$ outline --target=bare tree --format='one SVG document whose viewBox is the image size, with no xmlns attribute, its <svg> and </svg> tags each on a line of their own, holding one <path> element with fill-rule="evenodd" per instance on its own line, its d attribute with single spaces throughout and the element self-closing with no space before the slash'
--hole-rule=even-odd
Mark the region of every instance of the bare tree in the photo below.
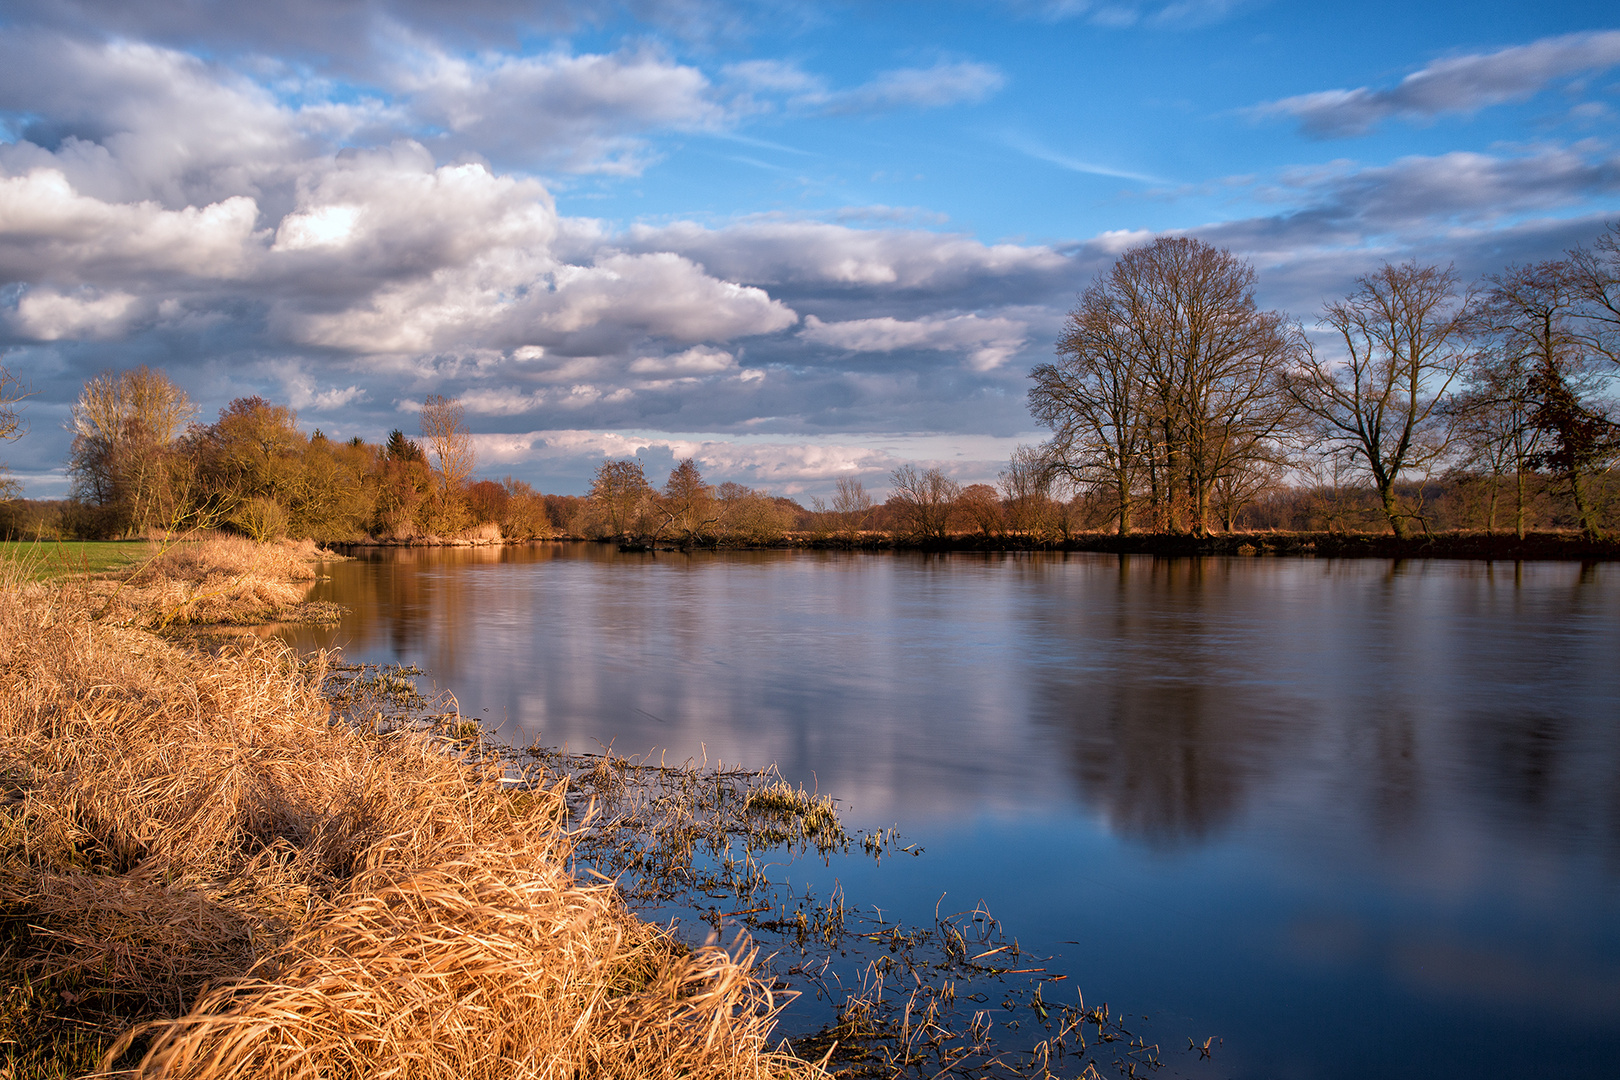
<svg viewBox="0 0 1620 1080">
<path fill-rule="evenodd" d="M 442 491 L 458 492 L 471 477 L 476 463 L 474 447 L 464 421 L 465 412 L 460 400 L 432 394 L 424 400 L 420 415 L 421 432 L 435 463 Z"/>
<path fill-rule="evenodd" d="M 1344 352 L 1342 361 L 1306 353 L 1285 383 L 1295 401 L 1318 424 L 1317 437 L 1331 451 L 1348 450 L 1373 479 L 1386 520 L 1398 538 L 1407 535 L 1406 522 L 1413 515 L 1398 504 L 1395 486 L 1404 472 L 1431 466 L 1445 453 L 1451 440 L 1450 413 L 1441 405 L 1473 355 L 1472 339 L 1476 326 L 1476 299 L 1471 290 L 1460 294 L 1455 270 L 1411 263 L 1388 265 L 1358 279 L 1352 293 L 1326 307 L 1321 323 L 1339 336 Z"/>
<path fill-rule="evenodd" d="M 605 460 L 595 473 L 588 498 L 600 516 L 609 536 L 628 537 L 637 526 L 652 492 L 640 462 L 634 458 L 619 461 Z"/>
<path fill-rule="evenodd" d="M 1254 269 L 1226 251 L 1191 238 L 1163 238 L 1127 252 L 1081 296 L 1058 343 L 1059 363 L 1036 366 L 1029 398 L 1032 415 L 1055 433 L 1045 447 L 1050 465 L 1081 486 L 1109 491 L 1119 533 L 1129 533 L 1133 509 L 1144 486 L 1157 525 L 1208 532 L 1216 481 L 1254 466 L 1266 466 L 1281 455 L 1269 449 L 1293 417 L 1293 403 L 1280 389 L 1280 374 L 1304 352 L 1303 336 L 1279 312 L 1260 311 L 1254 302 Z"/>
<path fill-rule="evenodd" d="M 837 516 L 839 526 L 846 539 L 853 543 L 865 527 L 875 503 L 859 479 L 845 476 L 836 478 L 832 510 Z"/>
<path fill-rule="evenodd" d="M 1054 523 L 1057 507 L 1052 498 L 1053 472 L 1044 453 L 1037 447 L 1020 445 L 1013 451 L 1007 468 L 999 473 L 999 485 L 1004 499 L 1007 527 L 1016 535 L 1045 538 Z"/>
<path fill-rule="evenodd" d="M 143 531 L 164 515 L 165 504 L 171 500 L 172 444 L 197 411 L 187 395 L 162 372 L 144 366 L 119 373 L 105 372 L 88 381 L 72 409 L 68 427 L 75 434 L 69 468 L 76 496 L 112 513 L 114 531 Z"/>
<path fill-rule="evenodd" d="M 1006 516 L 997 490 L 990 485 L 980 483 L 965 486 L 957 500 L 958 515 L 979 531 L 980 535 L 986 537 L 1002 535 L 1006 528 Z"/>
<path fill-rule="evenodd" d="M 1578 326 L 1591 350 L 1620 367 L 1620 222 L 1612 222 L 1590 247 L 1580 246 L 1569 253 L 1568 270 L 1571 286 L 1580 303 Z"/>
<path fill-rule="evenodd" d="M 670 474 L 657 505 L 662 519 L 655 536 L 663 533 L 666 529 L 685 546 L 698 541 L 721 519 L 712 490 L 704 481 L 692 458 L 680 460 Z"/>
<path fill-rule="evenodd" d="M 1471 370 L 1466 388 L 1455 397 L 1457 463 L 1461 470 L 1484 469 L 1490 484 L 1486 513 L 1487 532 L 1495 533 L 1502 477 L 1511 472 L 1514 478 L 1515 533 L 1521 539 L 1525 536 L 1528 480 L 1540 443 L 1540 431 L 1530 422 L 1534 406 L 1530 380 L 1534 370 L 1523 353 L 1493 348 L 1481 354 Z"/>
<path fill-rule="evenodd" d="M 17 439 L 23 434 L 24 426 L 16 406 L 30 394 L 20 380 L 4 367 L 0 367 L 0 441 Z M 5 466 L 0 463 L 0 498 L 11 497 L 20 490 L 18 483 L 11 479 Z"/>
<path fill-rule="evenodd" d="M 1517 533 L 1523 535 L 1525 472 L 1556 449 L 1547 439 L 1573 451 L 1559 458 L 1583 527 L 1596 531 L 1585 489 L 1585 474 L 1593 462 L 1595 445 L 1584 451 L 1573 448 L 1583 438 L 1574 430 L 1580 424 L 1569 410 L 1577 398 L 1590 395 L 1596 342 L 1584 316 L 1579 272 L 1572 261 L 1551 261 L 1511 268 L 1491 278 L 1481 315 L 1494 347 L 1481 356 L 1463 403 L 1473 407 L 1462 411 L 1463 443 L 1497 468 L 1511 464 L 1517 475 Z"/>
<path fill-rule="evenodd" d="M 914 538 L 940 540 L 947 536 L 951 515 L 962 490 L 960 485 L 947 477 L 936 467 L 921 471 L 908 462 L 892 471 L 891 477 L 894 493 L 891 499 L 903 530 Z"/>
</svg>

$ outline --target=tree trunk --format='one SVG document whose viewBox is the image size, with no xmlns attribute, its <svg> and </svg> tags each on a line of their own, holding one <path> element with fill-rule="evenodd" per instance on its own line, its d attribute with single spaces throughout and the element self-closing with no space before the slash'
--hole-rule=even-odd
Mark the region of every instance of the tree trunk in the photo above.
<svg viewBox="0 0 1620 1080">
<path fill-rule="evenodd" d="M 1601 536 L 1594 515 L 1581 484 L 1578 470 L 1571 469 L 1566 475 L 1584 534 L 1588 539 L 1595 540 Z"/>
<path fill-rule="evenodd" d="M 1394 480 L 1390 479 L 1379 481 L 1378 488 L 1384 512 L 1397 539 L 1404 539 L 1406 535 L 1404 519 L 1398 512 L 1395 495 L 1393 490 Z"/>
<path fill-rule="evenodd" d="M 1525 479 L 1525 473 L 1522 466 L 1516 469 L 1516 534 L 1518 539 L 1522 541 L 1525 536 L 1525 508 L 1526 504 Z"/>
</svg>

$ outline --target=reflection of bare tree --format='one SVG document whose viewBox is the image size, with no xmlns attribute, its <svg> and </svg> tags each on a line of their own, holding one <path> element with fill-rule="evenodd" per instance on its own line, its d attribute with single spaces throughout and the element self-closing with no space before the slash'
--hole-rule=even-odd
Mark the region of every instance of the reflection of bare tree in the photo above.
<svg viewBox="0 0 1620 1080">
<path fill-rule="evenodd" d="M 1512 715 L 1496 714 L 1463 718 L 1457 728 L 1466 770 L 1461 787 L 1502 828 L 1542 849 L 1598 849 L 1612 863 L 1620 861 L 1620 735 L 1609 717 L 1540 711 Z"/>
<path fill-rule="evenodd" d="M 1267 658 L 1236 648 L 1210 617 L 1220 609 L 1230 566 L 1219 560 L 1188 559 L 1136 560 L 1121 558 L 1116 603 L 1108 613 L 1110 646 L 1123 662 L 1083 668 L 1045 667 L 1046 682 L 1036 691 L 1036 709 L 1069 755 L 1082 800 L 1102 813 L 1119 834 L 1161 847 L 1197 842 L 1220 832 L 1241 812 L 1253 783 L 1278 771 L 1284 743 L 1301 708 L 1266 679 Z"/>
<path fill-rule="evenodd" d="M 1084 801 L 1100 811 L 1117 833 L 1158 846 L 1172 846 L 1209 837 L 1224 828 L 1241 808 L 1247 784 L 1252 749 L 1240 724 L 1222 724 L 1206 707 L 1206 695 L 1194 686 L 1115 686 L 1108 702 L 1093 700 L 1072 715 L 1067 733 L 1072 764 Z"/>
</svg>

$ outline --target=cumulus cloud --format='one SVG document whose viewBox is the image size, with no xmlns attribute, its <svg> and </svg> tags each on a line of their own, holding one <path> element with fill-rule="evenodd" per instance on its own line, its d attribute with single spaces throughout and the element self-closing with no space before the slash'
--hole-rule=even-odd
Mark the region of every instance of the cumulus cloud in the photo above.
<svg viewBox="0 0 1620 1080">
<path fill-rule="evenodd" d="M 628 367 L 631 373 L 658 378 L 674 378 L 707 376 L 733 371 L 737 368 L 736 358 L 732 353 L 716 348 L 704 346 L 695 346 L 679 353 L 663 356 L 643 356 L 633 361 Z"/>
<path fill-rule="evenodd" d="M 956 289 L 969 282 L 1008 282 L 1015 288 L 1065 289 L 1071 282 L 1072 265 L 1062 254 L 1042 245 L 986 244 L 970 237 L 912 229 L 861 229 L 829 223 L 762 219 L 715 229 L 688 221 L 661 226 L 633 226 L 625 233 L 626 244 L 636 250 L 667 250 L 681 252 L 722 277 L 768 286 L 881 289 L 885 292 Z"/>
<path fill-rule="evenodd" d="M 41 341 L 53 341 L 65 338 L 103 339 L 117 336 L 125 329 L 137 306 L 137 298 L 129 293 L 117 292 L 102 294 L 65 294 L 50 290 L 31 290 L 22 296 L 10 321 L 21 337 Z"/>
<path fill-rule="evenodd" d="M 252 198 L 235 196 L 207 206 L 165 210 L 157 202 L 113 203 L 79 193 L 60 169 L 35 168 L 21 176 L 0 177 L 0 282 L 36 280 L 71 281 L 107 281 L 136 276 L 182 274 L 228 279 L 244 276 L 256 244 L 257 206 Z"/>
<path fill-rule="evenodd" d="M 808 341 L 857 352 L 892 352 L 899 349 L 925 349 L 966 353 L 973 368 L 980 371 L 992 370 L 1013 356 L 1025 343 L 1028 325 L 1011 319 L 968 314 L 949 317 L 934 317 L 908 321 L 882 317 L 827 323 L 810 315 L 800 336 Z"/>
<path fill-rule="evenodd" d="M 1365 135 L 1386 119 L 1397 116 L 1423 118 L 1449 113 L 1470 113 L 1491 105 L 1529 98 L 1555 81 L 1620 65 L 1620 30 L 1582 32 L 1544 39 L 1490 53 L 1468 55 L 1435 61 L 1387 89 L 1363 87 L 1315 92 L 1264 104 L 1252 111 L 1259 116 L 1297 117 L 1304 132 L 1321 138 Z"/>
</svg>

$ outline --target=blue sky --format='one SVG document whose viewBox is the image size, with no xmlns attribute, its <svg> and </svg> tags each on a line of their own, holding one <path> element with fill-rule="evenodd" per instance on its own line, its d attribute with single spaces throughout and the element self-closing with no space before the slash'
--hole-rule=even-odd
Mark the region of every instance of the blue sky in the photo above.
<svg viewBox="0 0 1620 1080">
<path fill-rule="evenodd" d="M 429 392 L 461 395 L 478 438 L 482 471 L 578 493 L 602 456 L 642 455 L 652 473 L 693 454 L 706 474 L 805 497 L 853 474 L 880 491 L 898 462 L 938 464 L 965 481 L 991 480 L 1015 444 L 1041 438 L 1023 409 L 1027 369 L 1044 359 L 1076 291 L 1123 249 L 1162 233 L 1193 233 L 1253 261 L 1264 301 L 1310 324 L 1321 304 L 1385 259 L 1453 262 L 1466 278 L 1561 253 L 1620 215 L 1620 22 L 1609 5 L 983 2 L 858 4 L 689 0 L 603 4 L 369 0 L 233 5 L 196 0 L 0 2 L 0 362 L 32 384 L 28 436 L 2 450 L 32 496 L 65 493 L 66 411 L 88 375 L 141 362 L 164 367 L 211 414 L 233 397 L 254 392 L 295 406 L 305 427 L 374 439 L 416 423 L 413 407 Z"/>
</svg>

